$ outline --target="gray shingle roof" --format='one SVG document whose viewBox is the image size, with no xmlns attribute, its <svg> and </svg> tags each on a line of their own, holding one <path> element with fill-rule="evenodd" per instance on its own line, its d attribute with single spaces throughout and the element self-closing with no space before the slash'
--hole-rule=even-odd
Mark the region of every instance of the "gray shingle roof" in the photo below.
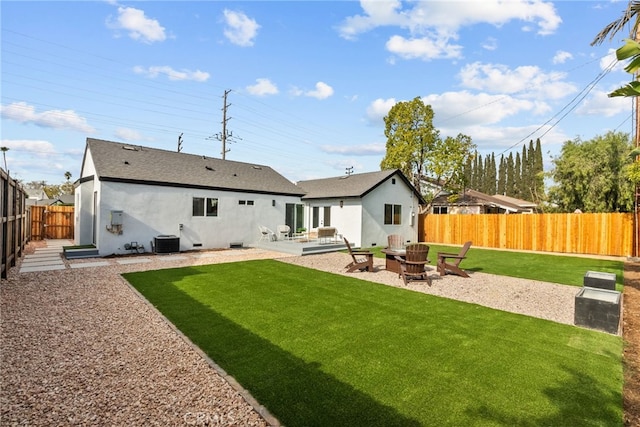
<svg viewBox="0 0 640 427">
<path fill-rule="evenodd" d="M 196 188 L 227 190 L 271 194 L 302 196 L 305 192 L 268 166 L 231 161 L 128 144 L 87 138 L 87 149 L 91 154 L 96 170 L 97 178 L 101 180 Z"/>
<path fill-rule="evenodd" d="M 357 197 L 361 198 L 387 180 L 394 176 L 404 181 L 414 192 L 419 197 L 420 203 L 425 203 L 422 198 L 400 170 L 396 169 L 382 171 L 350 175 L 321 179 L 301 181 L 297 183 L 307 194 L 302 199 L 346 198 L 353 197 Z"/>
</svg>

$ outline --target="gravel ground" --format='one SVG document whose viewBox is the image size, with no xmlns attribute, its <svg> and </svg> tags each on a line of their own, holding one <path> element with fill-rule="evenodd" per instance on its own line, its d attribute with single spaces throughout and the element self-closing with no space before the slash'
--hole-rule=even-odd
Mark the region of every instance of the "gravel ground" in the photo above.
<svg viewBox="0 0 640 427">
<path fill-rule="evenodd" d="M 2 374 L 0 381 L 0 425 L 227 425 L 262 426 L 278 423 L 264 409 L 199 351 L 191 346 L 119 276 L 124 272 L 262 258 L 270 258 L 344 275 L 344 267 L 349 261 L 349 255 L 336 253 L 298 257 L 256 249 L 242 249 L 164 258 L 152 255 L 139 255 L 149 262 L 122 265 L 109 258 L 110 266 L 18 274 L 19 265 L 10 271 L 8 279 L 0 281 L 0 359 Z M 577 291 L 574 287 L 474 273 L 467 279 L 449 275 L 441 279 L 434 271 L 432 286 L 418 282 L 407 287 L 412 290 L 475 303 L 499 309 L 569 324 L 573 323 L 574 297 Z M 384 260 L 376 260 L 376 272 L 350 272 L 350 276 L 394 286 L 405 287 L 395 273 L 384 270 Z M 97 259 L 71 261 L 76 265 Z"/>
</svg>

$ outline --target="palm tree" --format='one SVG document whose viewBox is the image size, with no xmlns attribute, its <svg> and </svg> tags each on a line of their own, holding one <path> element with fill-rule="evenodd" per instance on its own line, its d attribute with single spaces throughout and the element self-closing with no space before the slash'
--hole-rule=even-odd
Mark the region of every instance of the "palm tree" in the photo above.
<svg viewBox="0 0 640 427">
<path fill-rule="evenodd" d="M 640 1 L 630 1 L 625 12 L 623 14 L 618 20 L 612 22 L 602 29 L 591 43 L 592 47 L 594 45 L 600 44 L 608 37 L 611 39 L 620 31 L 632 21 L 634 22 L 629 34 L 633 38 L 635 38 L 639 23 L 638 19 L 640 16 Z"/>
<path fill-rule="evenodd" d="M 3 155 L 4 163 L 4 167 L 5 171 L 7 171 L 6 154 L 6 153 L 9 149 L 8 147 L 4 146 L 2 147 L 0 147 L 0 151 L 2 151 Z"/>
</svg>

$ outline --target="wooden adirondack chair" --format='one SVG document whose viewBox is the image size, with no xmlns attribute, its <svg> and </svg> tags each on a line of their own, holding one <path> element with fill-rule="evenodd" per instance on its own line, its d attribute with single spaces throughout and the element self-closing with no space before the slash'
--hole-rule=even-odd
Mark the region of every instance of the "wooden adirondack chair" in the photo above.
<svg viewBox="0 0 640 427">
<path fill-rule="evenodd" d="M 440 275 L 444 276 L 448 270 L 449 271 L 454 274 L 464 277 L 468 278 L 469 276 L 466 272 L 462 270 L 459 266 L 462 260 L 466 258 L 466 254 L 470 247 L 472 243 L 471 241 L 467 241 L 462 247 L 458 254 L 450 253 L 439 252 L 437 255 L 437 269 Z"/>
<path fill-rule="evenodd" d="M 353 272 L 357 270 L 373 272 L 373 253 L 366 251 L 353 251 L 350 244 L 346 238 L 343 238 L 346 245 L 349 253 L 352 258 L 352 262 L 345 267 L 348 269 L 347 272 Z"/>
<path fill-rule="evenodd" d="M 431 286 L 431 280 L 426 269 L 426 264 L 430 263 L 427 258 L 429 250 L 429 246 L 421 243 L 415 243 L 406 246 L 406 253 L 405 257 L 395 256 L 396 260 L 400 263 L 400 275 L 403 279 L 405 285 L 412 281 L 426 281 Z"/>
<path fill-rule="evenodd" d="M 388 249 L 395 250 L 400 249 L 404 249 L 404 240 L 402 236 L 397 234 L 390 234 L 392 235 L 388 235 Z"/>
</svg>

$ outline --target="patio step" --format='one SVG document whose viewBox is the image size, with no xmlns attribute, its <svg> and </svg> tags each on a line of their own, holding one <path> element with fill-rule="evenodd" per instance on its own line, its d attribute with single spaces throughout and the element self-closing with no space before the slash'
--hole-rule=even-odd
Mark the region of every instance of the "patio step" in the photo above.
<svg viewBox="0 0 640 427">
<path fill-rule="evenodd" d="M 343 250 L 346 250 L 344 243 L 323 243 L 321 244 L 317 241 L 306 242 L 284 241 L 272 241 L 270 242 L 260 241 L 252 244 L 252 246 L 267 250 L 273 250 L 298 256 L 332 252 Z"/>
<path fill-rule="evenodd" d="M 90 258 L 99 257 L 99 253 L 97 249 L 93 248 L 84 248 L 80 249 L 64 249 L 63 254 L 66 259 L 71 259 Z"/>
</svg>

